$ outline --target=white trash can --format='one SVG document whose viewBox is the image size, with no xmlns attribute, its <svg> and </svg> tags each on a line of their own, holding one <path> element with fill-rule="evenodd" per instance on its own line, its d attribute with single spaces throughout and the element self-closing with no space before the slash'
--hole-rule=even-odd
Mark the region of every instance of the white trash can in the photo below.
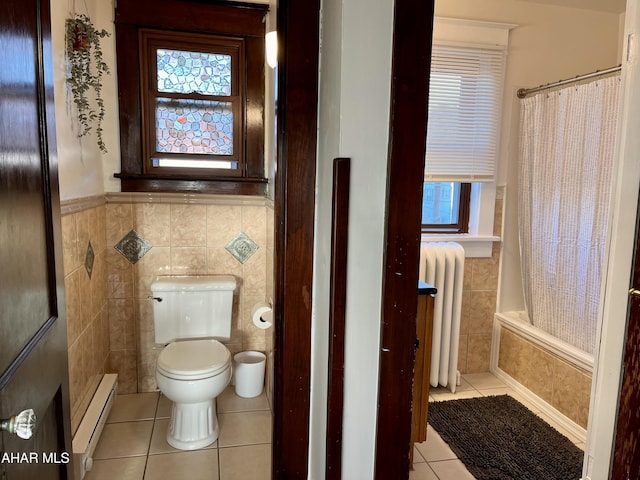
<svg viewBox="0 0 640 480">
<path fill-rule="evenodd" d="M 266 357 L 263 353 L 255 351 L 244 351 L 234 355 L 235 392 L 238 396 L 246 398 L 251 398 L 259 396 L 263 392 Z"/>
</svg>

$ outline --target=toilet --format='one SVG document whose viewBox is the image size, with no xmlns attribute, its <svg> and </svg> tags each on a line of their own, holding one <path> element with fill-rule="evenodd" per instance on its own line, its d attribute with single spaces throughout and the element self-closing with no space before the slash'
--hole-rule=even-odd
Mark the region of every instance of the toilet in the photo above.
<svg viewBox="0 0 640 480">
<path fill-rule="evenodd" d="M 202 276 L 157 276 L 151 285 L 156 344 L 166 345 L 158 357 L 156 367 L 156 378 L 159 389 L 173 404 L 166 441 L 173 447 L 182 450 L 192 450 L 205 447 L 216 441 L 219 431 L 215 403 L 216 397 L 221 394 L 230 382 L 232 370 L 231 353 L 219 340 L 229 340 L 231 331 L 233 296 L 236 286 L 235 277 L 224 275 Z"/>
</svg>

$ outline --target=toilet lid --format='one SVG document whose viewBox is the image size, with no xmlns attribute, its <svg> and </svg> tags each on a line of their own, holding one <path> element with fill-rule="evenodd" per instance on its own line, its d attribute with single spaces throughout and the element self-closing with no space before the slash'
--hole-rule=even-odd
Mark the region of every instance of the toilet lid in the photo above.
<svg viewBox="0 0 640 480">
<path fill-rule="evenodd" d="M 222 344 L 216 340 L 210 339 L 200 339 L 198 340 L 180 341 L 172 343 L 163 349 L 158 358 L 157 365 L 158 369 L 170 376 L 175 375 L 192 378 L 194 377 L 213 376 L 227 368 L 230 364 L 230 354 L 228 349 Z"/>
</svg>

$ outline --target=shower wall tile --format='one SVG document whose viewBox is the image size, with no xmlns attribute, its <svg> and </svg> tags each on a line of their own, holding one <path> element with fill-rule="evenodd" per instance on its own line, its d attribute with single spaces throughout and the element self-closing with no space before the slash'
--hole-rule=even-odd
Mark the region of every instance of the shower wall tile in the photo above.
<svg viewBox="0 0 640 480">
<path fill-rule="evenodd" d="M 71 409 L 72 417 L 72 432 L 75 432 L 87 408 L 103 374 L 110 370 L 110 338 L 107 305 L 107 296 L 108 268 L 106 242 L 106 207 L 102 198 L 63 202 L 61 216 L 67 334 Z M 93 261 L 90 277 L 85 265 L 85 259 L 90 244 L 93 252 Z"/>
<path fill-rule="evenodd" d="M 524 342 L 522 352 L 526 361 L 523 362 L 522 374 L 525 386 L 548 403 L 552 403 L 553 397 L 554 356 L 546 351 L 528 342 Z"/>
<path fill-rule="evenodd" d="M 537 395 L 577 424 L 586 429 L 588 419 L 592 377 L 591 373 L 572 365 L 563 359 L 513 332 L 501 327 L 498 365 L 500 369 L 529 390 Z"/>
<path fill-rule="evenodd" d="M 572 420 L 586 429 L 587 425 L 589 406 L 591 387 L 591 376 L 586 372 L 578 368 L 571 365 L 559 358 L 555 358 L 555 374 L 553 380 L 553 400 L 552 404 L 561 412 Z"/>
</svg>

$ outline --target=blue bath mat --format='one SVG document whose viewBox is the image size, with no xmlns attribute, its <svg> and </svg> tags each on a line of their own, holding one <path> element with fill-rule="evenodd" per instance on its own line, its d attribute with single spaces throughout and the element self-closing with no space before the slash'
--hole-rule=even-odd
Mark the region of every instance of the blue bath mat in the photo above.
<svg viewBox="0 0 640 480">
<path fill-rule="evenodd" d="M 468 399 L 434 402 L 429 403 L 429 423 L 440 435 L 476 479 L 481 480 L 579 480 L 582 474 L 583 452 L 564 436 L 509 395 L 501 395 Z"/>
</svg>

